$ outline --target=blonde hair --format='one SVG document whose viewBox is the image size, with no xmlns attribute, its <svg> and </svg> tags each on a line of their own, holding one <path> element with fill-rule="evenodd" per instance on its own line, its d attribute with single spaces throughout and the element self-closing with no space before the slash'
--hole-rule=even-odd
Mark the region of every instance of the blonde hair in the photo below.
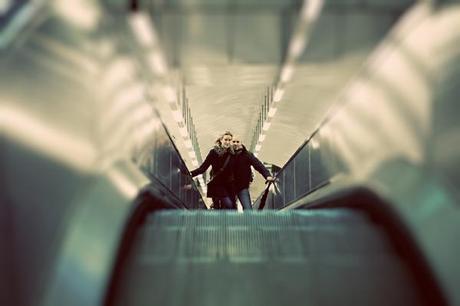
<svg viewBox="0 0 460 306">
<path fill-rule="evenodd" d="M 223 134 L 216 139 L 215 144 L 216 145 L 220 147 L 222 146 L 222 139 L 225 137 L 223 136 L 227 136 L 227 135 L 232 137 L 233 139 L 233 134 L 229 131 L 225 131 Z"/>
<path fill-rule="evenodd" d="M 229 136 L 233 137 L 233 134 L 229 131 L 225 131 L 220 137 L 216 139 L 214 147 L 215 153 L 216 151 L 218 155 L 221 155 L 228 151 L 233 154 L 233 149 L 231 145 L 228 149 L 224 149 L 222 146 L 222 140 L 224 136 Z"/>
</svg>

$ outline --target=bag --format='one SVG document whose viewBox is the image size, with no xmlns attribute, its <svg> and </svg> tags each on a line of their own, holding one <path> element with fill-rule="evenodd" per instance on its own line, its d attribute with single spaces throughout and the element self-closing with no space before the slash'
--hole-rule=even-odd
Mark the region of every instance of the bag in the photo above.
<svg viewBox="0 0 460 306">
<path fill-rule="evenodd" d="M 273 185 L 275 189 L 275 193 L 277 190 L 276 184 L 275 184 L 271 181 L 270 181 L 264 191 L 259 204 L 258 210 L 263 210 L 266 204 L 266 203 L 268 196 L 271 183 Z"/>
<path fill-rule="evenodd" d="M 229 154 L 224 162 L 223 166 L 220 169 L 214 173 L 212 169 L 211 172 L 211 178 L 209 182 L 208 181 L 208 185 L 212 183 L 216 178 L 217 177 L 224 171 L 226 166 L 227 166 L 229 161 L 231 157 L 231 155 Z"/>
</svg>

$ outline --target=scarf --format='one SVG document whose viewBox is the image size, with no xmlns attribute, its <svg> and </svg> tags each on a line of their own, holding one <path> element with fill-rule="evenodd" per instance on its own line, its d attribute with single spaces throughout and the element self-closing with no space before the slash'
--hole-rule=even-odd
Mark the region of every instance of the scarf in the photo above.
<svg viewBox="0 0 460 306">
<path fill-rule="evenodd" d="M 229 154 L 234 154 L 234 152 L 231 146 L 227 149 L 226 149 L 221 146 L 216 144 L 213 149 L 217 154 L 218 156 L 222 156 L 223 155 L 227 152 L 231 153 Z"/>
</svg>

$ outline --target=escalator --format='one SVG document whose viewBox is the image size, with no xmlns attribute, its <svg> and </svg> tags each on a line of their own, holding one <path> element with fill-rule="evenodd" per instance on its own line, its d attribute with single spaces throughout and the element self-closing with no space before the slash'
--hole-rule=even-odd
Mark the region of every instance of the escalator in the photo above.
<svg viewBox="0 0 460 306">
<path fill-rule="evenodd" d="M 289 305 L 433 305 L 428 292 L 422 289 L 407 263 L 381 226 L 360 211 L 344 208 L 331 209 L 247 212 L 183 211 L 170 210 L 154 212 L 147 216 L 141 227 L 134 233 L 131 245 L 114 279 L 107 304 L 117 306 L 163 305 L 167 306 L 194 305 L 198 306 Z"/>
</svg>

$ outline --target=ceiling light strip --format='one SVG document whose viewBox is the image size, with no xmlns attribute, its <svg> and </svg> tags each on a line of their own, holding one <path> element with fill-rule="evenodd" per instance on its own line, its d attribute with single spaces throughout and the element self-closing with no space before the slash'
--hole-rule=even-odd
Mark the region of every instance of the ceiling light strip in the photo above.
<svg viewBox="0 0 460 306">
<path fill-rule="evenodd" d="M 156 33 L 155 28 L 147 13 L 137 12 L 130 17 L 130 24 L 135 36 L 139 43 L 145 50 L 145 59 L 154 75 L 161 78 L 165 77 L 168 73 L 167 63 L 159 45 L 158 35 Z M 195 126 L 188 124 L 192 122 L 190 112 L 186 112 L 187 116 L 184 117 L 183 105 L 179 105 L 178 100 L 178 95 L 173 86 L 166 84 L 163 88 L 163 96 L 169 104 L 173 118 L 177 124 L 186 148 L 193 148 L 198 159 L 201 160 L 201 154 L 196 149 L 197 145 L 197 141 L 193 136 L 196 138 L 196 132 L 191 129 Z"/>
<path fill-rule="evenodd" d="M 283 98 L 286 86 L 292 79 L 294 72 L 294 67 L 298 59 L 302 54 L 310 39 L 311 33 L 323 7 L 324 0 L 304 0 L 302 8 L 299 13 L 300 17 L 291 40 L 288 47 L 287 56 L 280 70 L 277 82 L 273 89 L 273 95 L 268 94 L 269 101 L 264 100 L 259 117 L 251 143 L 251 151 L 258 155 L 262 147 L 262 142 L 264 141 L 273 119 L 278 109 L 277 103 L 281 102 Z"/>
<path fill-rule="evenodd" d="M 144 59 L 153 74 L 164 81 L 164 85 L 162 90 L 163 96 L 169 105 L 172 116 L 177 125 L 183 142 L 191 161 L 192 165 L 196 168 L 202 161 L 201 154 L 197 139 L 195 127 L 187 101 L 184 88 L 179 92 L 174 86 L 170 85 L 167 79 L 169 69 L 164 55 L 160 46 L 160 42 L 154 26 L 148 14 L 140 12 L 135 12 L 130 18 L 130 25 L 136 39 L 143 49 Z M 201 187 L 205 186 L 204 182 L 200 181 Z"/>
</svg>

